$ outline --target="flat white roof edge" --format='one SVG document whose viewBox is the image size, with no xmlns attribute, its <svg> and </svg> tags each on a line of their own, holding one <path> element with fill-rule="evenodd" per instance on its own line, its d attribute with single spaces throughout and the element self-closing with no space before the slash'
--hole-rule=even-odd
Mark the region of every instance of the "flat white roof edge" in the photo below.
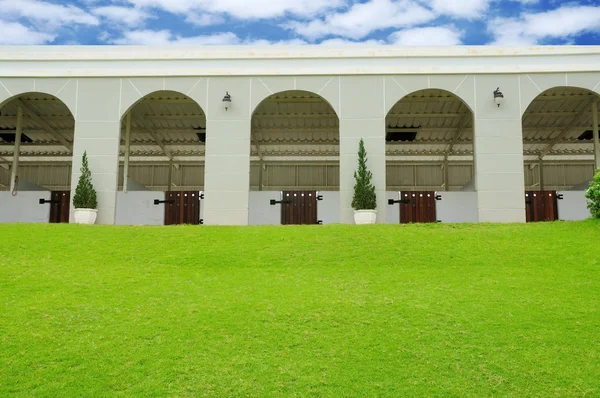
<svg viewBox="0 0 600 398">
<path fill-rule="evenodd" d="M 0 46 L 0 61 L 60 61 L 163 60 L 201 60 L 286 59 L 335 59 L 358 58 L 404 58 L 485 57 L 505 57 L 579 55 L 600 55 L 600 46 L 542 46 L 520 47 L 470 46 L 442 47 L 422 47 L 374 46 L 351 45 L 339 47 L 327 46 L 285 46 L 281 45 L 261 46 L 183 46 L 174 45 L 170 46 Z"/>
</svg>

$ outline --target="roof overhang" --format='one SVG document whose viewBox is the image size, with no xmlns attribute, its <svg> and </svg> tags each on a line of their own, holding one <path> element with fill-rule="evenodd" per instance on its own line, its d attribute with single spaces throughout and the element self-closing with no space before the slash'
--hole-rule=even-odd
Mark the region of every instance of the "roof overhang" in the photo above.
<svg viewBox="0 0 600 398">
<path fill-rule="evenodd" d="M 520 47 L 469 46 L 447 47 L 406 47 L 384 46 L 376 47 L 358 45 L 341 47 L 317 46 L 267 46 L 193 47 L 173 46 L 165 47 L 115 46 L 0 46 L 0 77 L 84 77 L 191 76 L 342 75 L 406 74 L 491 74 L 570 72 L 600 72 L 600 46 L 554 46 Z"/>
</svg>

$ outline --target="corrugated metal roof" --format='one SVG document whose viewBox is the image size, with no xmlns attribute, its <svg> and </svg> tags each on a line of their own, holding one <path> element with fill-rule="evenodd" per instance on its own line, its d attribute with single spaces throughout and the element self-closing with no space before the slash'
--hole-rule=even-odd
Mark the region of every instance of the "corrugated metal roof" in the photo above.
<svg viewBox="0 0 600 398">
<path fill-rule="evenodd" d="M 252 119 L 252 153 L 258 155 L 257 144 L 262 155 L 285 156 L 314 156 L 335 155 L 339 154 L 339 119 L 331 106 L 318 95 L 301 91 L 289 91 L 271 96 L 259 105 Z M 445 157 L 471 156 L 473 151 L 472 115 L 468 107 L 458 98 L 446 91 L 430 89 L 410 94 L 393 106 L 386 118 L 387 131 L 417 131 L 416 138 L 411 142 L 387 143 L 387 155 L 402 156 Z M 550 159 L 561 155 L 565 159 L 588 159 L 593 152 L 593 141 L 578 139 L 584 131 L 591 129 L 591 103 L 597 96 L 585 90 L 565 87 L 551 89 L 539 95 L 529 106 L 523 118 L 524 155 L 526 160 L 532 160 L 542 152 Z M 187 96 L 175 92 L 159 91 L 146 97 L 132 108 L 131 156 L 155 157 L 164 161 L 165 149 L 173 156 L 203 156 L 206 148 L 200 138 L 206 131 L 206 117 L 200 106 Z M 68 142 L 73 142 L 74 120 L 67 107 L 60 101 L 49 95 L 33 93 L 21 96 L 22 101 Z M 24 115 L 23 132 L 33 141 L 21 145 L 22 156 L 68 156 L 71 152 L 60 144 L 55 134 L 47 131 L 29 115 Z M 0 109 L 0 129 L 15 132 L 17 105 L 13 100 Z M 0 141 L 0 156 L 11 158 L 13 150 L 13 144 Z"/>
</svg>

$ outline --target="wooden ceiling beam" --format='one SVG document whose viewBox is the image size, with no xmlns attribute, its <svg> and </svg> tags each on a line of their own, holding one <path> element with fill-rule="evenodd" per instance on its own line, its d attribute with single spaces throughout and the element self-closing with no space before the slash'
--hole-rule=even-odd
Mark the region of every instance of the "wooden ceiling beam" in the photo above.
<svg viewBox="0 0 600 398">
<path fill-rule="evenodd" d="M 584 107 L 579 113 L 575 115 L 569 124 L 560 131 L 560 132 L 545 149 L 540 152 L 538 157 L 540 161 L 544 159 L 542 158 L 552 151 L 553 147 L 560 142 L 573 126 L 577 123 L 579 118 L 584 114 L 591 111 L 591 106 L 595 98 L 596 97 L 591 97 L 593 98 L 586 102 Z"/>
<path fill-rule="evenodd" d="M 73 148 L 72 144 L 70 143 L 41 117 L 36 113 L 36 111 L 19 99 L 16 99 L 14 102 L 22 107 L 23 111 L 27 114 L 40 126 L 45 129 L 48 133 L 52 135 L 67 149 L 72 152 Z"/>
</svg>

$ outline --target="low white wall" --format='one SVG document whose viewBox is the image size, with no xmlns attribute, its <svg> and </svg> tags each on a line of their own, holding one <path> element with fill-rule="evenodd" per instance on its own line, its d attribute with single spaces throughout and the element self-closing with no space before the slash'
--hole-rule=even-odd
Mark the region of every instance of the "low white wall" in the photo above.
<svg viewBox="0 0 600 398">
<path fill-rule="evenodd" d="M 340 223 L 340 209 L 341 199 L 339 191 L 319 191 L 318 195 L 322 196 L 322 200 L 317 202 L 317 219 L 322 221 L 322 224 L 335 224 Z"/>
<path fill-rule="evenodd" d="M 164 225 L 164 204 L 154 205 L 154 199 L 165 200 L 165 193 L 158 191 L 135 191 L 123 192 L 117 192 L 116 211 L 116 219 L 115 223 L 118 225 Z"/>
<path fill-rule="evenodd" d="M 385 224 L 400 224 L 400 204 L 396 203 L 392 205 L 387 204 L 389 199 L 398 200 L 400 193 L 397 191 L 386 191 L 386 207 L 384 215 L 385 215 Z"/>
<path fill-rule="evenodd" d="M 50 204 L 39 204 L 39 199 L 43 199 L 50 200 L 51 195 L 51 191 L 26 191 L 18 192 L 16 196 L 12 196 L 11 192 L 3 192 L 0 192 L 0 223 L 49 223 Z"/>
<path fill-rule="evenodd" d="M 278 201 L 281 200 L 281 191 L 249 191 L 249 210 L 248 215 L 249 219 L 248 221 L 249 225 L 281 225 L 281 204 L 270 205 L 270 200 L 274 199 Z"/>
<path fill-rule="evenodd" d="M 563 199 L 557 200 L 558 206 L 558 216 L 560 220 L 571 221 L 582 220 L 592 217 L 587 207 L 587 200 L 585 197 L 585 191 L 558 191 L 556 195 L 562 195 Z"/>
<path fill-rule="evenodd" d="M 446 223 L 474 223 L 478 222 L 477 200 L 477 192 L 444 192 L 436 192 L 436 195 L 441 196 L 442 200 L 436 200 L 436 216 L 437 220 Z"/>
</svg>

